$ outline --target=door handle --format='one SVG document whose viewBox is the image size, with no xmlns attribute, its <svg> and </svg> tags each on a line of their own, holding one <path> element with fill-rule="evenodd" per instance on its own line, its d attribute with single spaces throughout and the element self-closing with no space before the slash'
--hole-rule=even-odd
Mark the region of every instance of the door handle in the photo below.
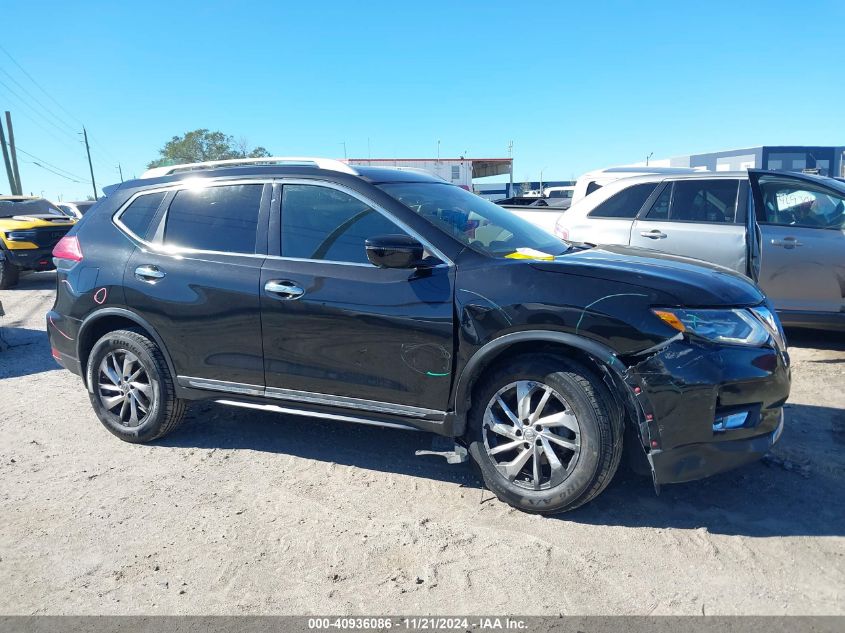
<svg viewBox="0 0 845 633">
<path fill-rule="evenodd" d="M 778 246 L 789 249 L 804 245 L 794 237 L 787 237 L 783 239 L 771 239 L 771 245 Z"/>
<path fill-rule="evenodd" d="M 292 281 L 286 280 L 272 280 L 266 282 L 264 287 L 266 291 L 275 295 L 282 299 L 289 300 L 294 300 L 299 298 L 305 294 L 305 290 Z"/>
<path fill-rule="evenodd" d="M 167 274 L 156 266 L 152 265 L 143 265 L 137 267 L 135 270 L 135 276 L 140 280 L 149 283 L 153 283 L 162 278 Z"/>
<path fill-rule="evenodd" d="M 662 239 L 667 237 L 667 235 L 658 229 L 655 229 L 650 231 L 642 231 L 640 234 L 641 236 L 652 239 Z"/>
</svg>

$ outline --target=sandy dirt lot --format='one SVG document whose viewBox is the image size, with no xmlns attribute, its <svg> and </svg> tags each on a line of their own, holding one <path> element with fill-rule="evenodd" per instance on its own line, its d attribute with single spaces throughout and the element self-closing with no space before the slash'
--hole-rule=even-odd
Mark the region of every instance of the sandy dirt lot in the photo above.
<svg viewBox="0 0 845 633">
<path fill-rule="evenodd" d="M 468 465 L 450 466 L 438 457 L 414 457 L 415 449 L 431 447 L 431 435 L 268 414 L 206 403 L 192 408 L 187 422 L 173 435 L 150 446 L 126 445 L 109 434 L 96 419 L 80 380 L 51 361 L 42 315 L 51 307 L 55 276 L 47 273 L 25 277 L 19 288 L 0 292 L 7 315 L 1 322 L 10 349 L 0 353 L 0 614 L 425 614 L 845 614 L 845 337 L 791 332 L 794 384 L 784 437 L 770 459 L 706 481 L 667 487 L 656 497 L 650 482 L 622 469 L 606 492 L 586 507 L 558 518 L 543 518 L 515 512 L 483 490 Z"/>
</svg>

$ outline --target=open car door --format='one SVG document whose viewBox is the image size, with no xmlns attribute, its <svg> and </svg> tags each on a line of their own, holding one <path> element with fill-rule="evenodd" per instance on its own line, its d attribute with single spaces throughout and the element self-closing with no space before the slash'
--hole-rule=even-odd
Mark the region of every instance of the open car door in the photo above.
<svg viewBox="0 0 845 633">
<path fill-rule="evenodd" d="M 759 228 L 759 270 L 756 281 L 771 300 L 786 324 L 809 325 L 815 323 L 832 323 L 845 318 L 845 183 L 829 178 L 789 172 L 749 170 L 749 178 L 754 206 L 753 218 L 749 217 L 749 231 L 753 220 Z"/>
<path fill-rule="evenodd" d="M 742 182 L 740 186 L 740 195 L 738 199 L 746 201 L 745 221 L 746 247 L 746 275 L 758 283 L 761 266 L 761 243 L 762 239 L 760 227 L 756 217 L 754 199 L 748 183 Z"/>
</svg>

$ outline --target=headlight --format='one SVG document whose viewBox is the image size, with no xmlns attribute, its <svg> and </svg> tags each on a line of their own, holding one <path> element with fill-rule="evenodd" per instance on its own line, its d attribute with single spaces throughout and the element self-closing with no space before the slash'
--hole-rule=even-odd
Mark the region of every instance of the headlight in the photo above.
<svg viewBox="0 0 845 633">
<path fill-rule="evenodd" d="M 12 231 L 6 232 L 6 238 L 10 241 L 32 241 L 36 237 L 36 233 L 34 231 L 24 230 Z"/>
<path fill-rule="evenodd" d="M 751 309 L 752 312 L 767 325 L 772 335 L 782 351 L 787 349 L 786 337 L 782 326 L 779 319 L 774 311 L 765 306 L 759 306 Z"/>
<path fill-rule="evenodd" d="M 769 334 L 763 323 L 744 309 L 710 310 L 662 309 L 653 309 L 654 314 L 673 328 L 681 332 L 687 332 L 711 341 L 753 346 L 761 345 L 768 340 Z"/>
</svg>

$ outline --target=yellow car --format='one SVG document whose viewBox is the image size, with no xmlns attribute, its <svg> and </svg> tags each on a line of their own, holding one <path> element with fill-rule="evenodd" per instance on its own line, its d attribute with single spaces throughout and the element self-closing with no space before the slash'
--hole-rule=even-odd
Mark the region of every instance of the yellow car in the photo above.
<svg viewBox="0 0 845 633">
<path fill-rule="evenodd" d="M 54 205 L 43 198 L 20 196 L 0 196 L 0 289 L 6 289 L 16 285 L 21 271 L 29 270 L 38 271 L 54 269 L 52 250 L 55 245 L 75 224 L 76 220 L 65 215 Z"/>
</svg>

